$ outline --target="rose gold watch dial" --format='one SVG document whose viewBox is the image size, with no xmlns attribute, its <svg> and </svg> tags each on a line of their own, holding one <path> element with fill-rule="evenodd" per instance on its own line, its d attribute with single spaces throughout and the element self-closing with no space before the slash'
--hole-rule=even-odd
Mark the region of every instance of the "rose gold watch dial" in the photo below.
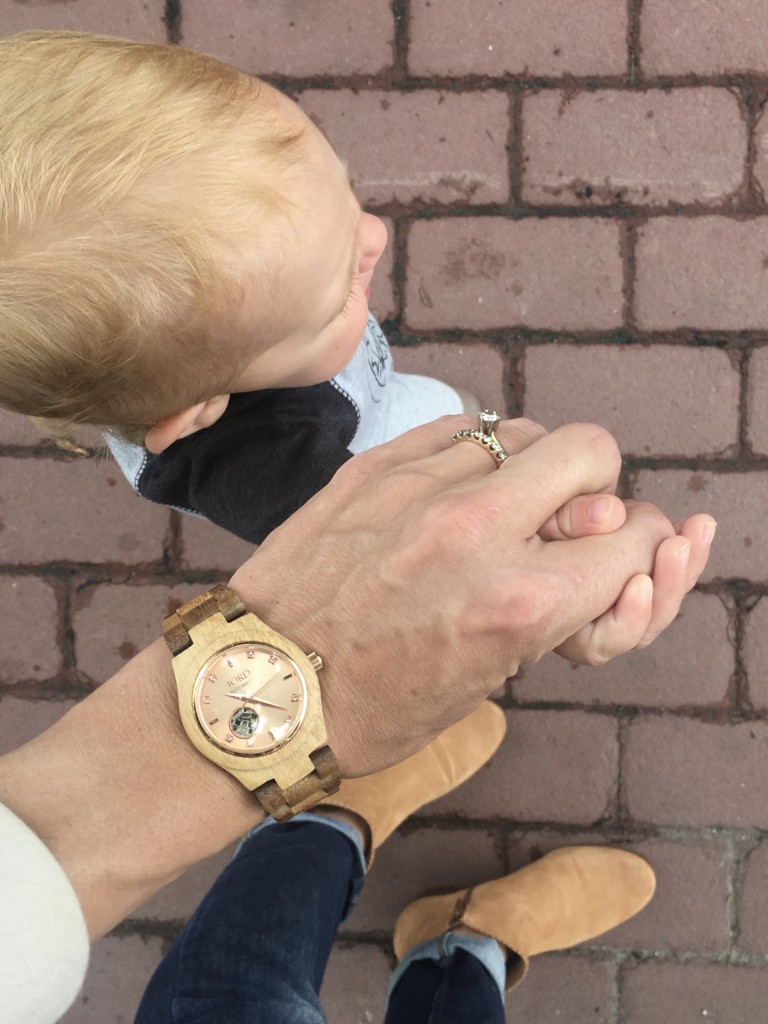
<svg viewBox="0 0 768 1024">
<path fill-rule="evenodd" d="M 193 692 L 195 711 L 198 721 L 206 735 L 221 748 L 233 754 L 252 756 L 268 753 L 282 746 L 299 728 L 307 709 L 307 688 L 302 672 L 290 658 L 268 645 L 254 644 L 235 644 L 209 659 L 198 674 Z"/>
</svg>

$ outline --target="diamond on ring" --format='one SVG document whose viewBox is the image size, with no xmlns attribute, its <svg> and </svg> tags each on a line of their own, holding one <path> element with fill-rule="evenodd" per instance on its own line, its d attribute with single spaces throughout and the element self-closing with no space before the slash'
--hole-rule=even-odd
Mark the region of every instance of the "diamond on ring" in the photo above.
<svg viewBox="0 0 768 1024">
<path fill-rule="evenodd" d="M 452 435 L 452 441 L 456 443 L 467 441 L 478 444 L 485 449 L 500 466 L 509 456 L 496 436 L 494 432 L 501 419 L 495 411 L 483 410 L 478 415 L 478 428 L 461 430 Z"/>
</svg>

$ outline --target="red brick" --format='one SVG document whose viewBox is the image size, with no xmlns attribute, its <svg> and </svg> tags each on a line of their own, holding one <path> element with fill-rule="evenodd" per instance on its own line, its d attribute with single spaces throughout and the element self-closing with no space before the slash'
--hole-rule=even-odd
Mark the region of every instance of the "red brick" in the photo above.
<svg viewBox="0 0 768 1024">
<path fill-rule="evenodd" d="M 644 330 L 661 330 L 686 327 L 710 330 L 733 330 L 764 329 L 768 324 L 768 216 L 742 221 L 713 216 L 655 218 L 639 229 L 637 249 L 636 310 L 638 324 Z"/>
<path fill-rule="evenodd" d="M 284 75 L 291 76 L 376 74 L 391 66 L 393 59 L 394 23 L 390 4 L 384 0 L 326 0 L 322 5 L 309 3 L 266 4 L 252 0 L 220 0 L 215 4 L 188 3 L 183 6 L 182 39 L 184 45 L 207 52 L 221 60 L 258 75 Z"/>
<path fill-rule="evenodd" d="M 504 356 L 496 346 L 477 343 L 465 345 L 453 342 L 433 342 L 394 348 L 393 353 L 394 366 L 399 372 L 420 374 L 436 378 L 455 387 L 462 387 L 472 392 L 479 398 L 482 407 L 497 410 L 501 416 L 507 411 L 507 402 L 504 389 L 505 367 Z"/>
<path fill-rule="evenodd" d="M 525 414 L 551 428 L 577 421 L 598 422 L 614 433 L 624 456 L 690 456 L 720 454 L 738 443 L 740 387 L 739 375 L 725 352 L 711 348 L 691 348 L 671 345 L 635 346 L 580 345 L 552 343 L 527 347 L 525 358 Z"/>
<path fill-rule="evenodd" d="M 656 503 L 674 522 L 696 512 L 706 512 L 714 516 L 720 525 L 714 541 L 709 562 L 702 576 L 703 581 L 718 577 L 762 580 L 768 577 L 768 551 L 763 542 L 765 526 L 765 498 L 768 486 L 768 474 L 758 471 L 743 473 L 716 473 L 682 470 L 645 471 L 638 472 L 634 492 L 635 497 Z"/>
<path fill-rule="evenodd" d="M 509 194 L 509 171 L 506 150 L 509 132 L 509 100 L 505 94 L 494 92 L 455 93 L 424 90 L 403 94 L 376 91 L 352 92 L 323 90 L 303 93 L 300 103 L 305 112 L 323 128 L 340 154 L 349 162 L 351 179 L 362 205 L 402 202 L 485 204 L 505 202 Z"/>
<path fill-rule="evenodd" d="M 694 592 L 687 597 L 678 618 L 648 649 L 631 652 L 603 666 L 595 667 L 574 665 L 553 654 L 545 656 L 538 664 L 525 667 L 511 683 L 511 692 L 516 699 L 528 701 L 563 701 L 580 704 L 623 705 L 666 708 L 717 705 L 725 700 L 735 666 L 735 654 L 728 634 L 729 621 L 726 609 L 717 597 Z"/>
<path fill-rule="evenodd" d="M 92 947 L 89 968 L 85 984 L 69 1012 L 60 1019 L 59 1024 L 129 1024 L 133 1019 L 146 986 L 162 955 L 164 940 L 158 937 L 144 938 L 136 934 L 119 938 L 107 936 Z"/>
<path fill-rule="evenodd" d="M 684 74 L 715 75 L 737 71 L 765 71 L 768 67 L 768 31 L 763 0 L 711 0 L 707 4 L 696 0 L 677 0 L 673 6 L 665 0 L 644 0 L 641 23 L 642 68 L 645 75 L 667 74 L 674 75 Z"/>
<path fill-rule="evenodd" d="M 115 466 L 99 460 L 64 462 L 47 459 L 6 459 L 0 461 L 1 492 L 0 497 L 0 563 L 90 562 L 111 561 L 133 564 L 161 558 L 169 511 L 134 495 Z"/>
<path fill-rule="evenodd" d="M 625 923 L 585 945 L 637 950 L 720 950 L 729 947 L 729 879 L 730 849 L 727 842 L 716 838 L 704 837 L 697 841 L 671 841 L 659 839 L 628 842 L 626 836 L 614 838 L 609 832 L 566 835 L 543 831 L 512 832 L 509 841 L 509 862 L 514 871 L 542 855 L 564 846 L 611 845 L 637 853 L 653 866 L 657 882 L 655 895 L 645 909 Z M 701 899 L 703 891 L 707 893 L 707 900 Z"/>
<path fill-rule="evenodd" d="M 397 917 L 404 907 L 428 891 L 438 889 L 457 890 L 496 878 L 504 874 L 503 865 L 492 834 L 481 829 L 420 829 L 413 831 L 407 827 L 393 836 L 376 853 L 375 865 L 368 876 L 360 902 L 342 927 L 342 932 L 391 932 Z"/>
<path fill-rule="evenodd" d="M 723 89 L 701 88 L 644 92 L 609 91 L 570 93 L 544 91 L 526 98 L 523 110 L 523 148 L 525 156 L 522 196 L 528 203 L 584 206 L 614 204 L 716 203 L 736 191 L 744 178 L 748 136 L 736 96 Z"/>
<path fill-rule="evenodd" d="M 6 694 L 0 705 L 0 755 L 15 749 L 34 738 L 58 721 L 77 702 L 73 701 L 32 700 L 22 700 Z M 3 642 L 2 649 L 6 649 Z"/>
<path fill-rule="evenodd" d="M 60 670 L 62 659 L 58 644 L 58 613 L 56 597 L 49 584 L 32 577 L 0 576 L 0 607 L 4 611 L 0 618 L 0 649 L 4 653 L 0 665 L 0 681 L 12 685 L 25 680 L 39 680 L 51 678 Z"/>
<path fill-rule="evenodd" d="M 255 545 L 240 538 L 222 528 L 203 519 L 189 515 L 182 515 L 181 520 L 181 535 L 183 547 L 182 563 L 184 567 L 192 570 L 207 569 L 215 569 L 220 571 L 224 577 L 228 577 L 248 559 L 256 549 Z"/>
<path fill-rule="evenodd" d="M 573 956 L 553 954 L 533 958 L 528 975 L 522 985 L 507 996 L 505 1004 L 506 1019 L 510 1024 L 563 1022 L 569 1024 L 615 1024 L 615 967 L 611 962 L 578 958 Z"/>
<path fill-rule="evenodd" d="M 761 598 L 751 609 L 745 621 L 742 651 L 742 660 L 746 671 L 747 681 L 747 697 L 753 709 L 768 710 L 768 600 Z"/>
<path fill-rule="evenodd" d="M 189 919 L 220 874 L 230 862 L 237 844 L 231 844 L 220 853 L 197 864 L 168 886 L 158 892 L 145 903 L 130 914 L 130 918 L 134 920 L 146 919 L 156 921 L 185 921 Z"/>
<path fill-rule="evenodd" d="M 659 1024 L 660 1020 L 683 1024 L 698 1024 L 709 1021 L 715 1024 L 751 1024 L 764 1018 L 766 992 L 768 984 L 768 970 L 715 963 L 658 964 L 650 962 L 635 964 L 629 959 L 624 967 L 623 980 L 625 1019 L 633 1024 Z"/>
<path fill-rule="evenodd" d="M 134 586 L 114 584 L 101 586 L 90 586 L 80 591 L 75 597 L 72 620 L 75 637 L 76 660 L 78 669 L 96 681 L 103 681 L 119 670 L 141 650 L 162 635 L 162 619 L 177 607 L 203 591 L 206 585 L 188 584 L 171 587 L 159 585 Z"/>
<path fill-rule="evenodd" d="M 409 271 L 406 292 L 406 321 L 411 328 L 463 328 L 479 330 L 512 325 L 558 330 L 609 329 L 620 325 L 622 318 L 622 266 L 619 253 L 618 228 L 614 223 L 584 219 L 532 218 L 521 221 L 484 217 L 419 221 L 412 224 L 408 244 Z"/>
<path fill-rule="evenodd" d="M 756 454 L 768 454 L 768 348 L 760 348 L 751 352 L 747 377 L 747 440 Z"/>
<path fill-rule="evenodd" d="M 23 31 L 43 29 L 67 29 L 121 36 L 142 41 L 166 43 L 167 33 L 163 18 L 165 5 L 163 0 L 141 0 L 131 3 L 106 3 L 102 0 L 57 0 L 53 3 L 28 2 L 16 0 L 1 0 L 0 11 L 0 35 L 6 36 Z"/>
<path fill-rule="evenodd" d="M 508 818 L 518 821 L 546 821 L 579 824 L 590 824 L 611 811 L 615 796 L 618 761 L 617 723 L 612 717 L 572 711 L 542 711 L 514 710 L 507 713 L 508 730 L 503 744 L 488 764 L 459 788 L 423 810 L 424 815 L 457 813 L 468 818 Z"/>
<path fill-rule="evenodd" d="M 380 949 L 374 946 L 364 945 L 350 947 L 343 944 L 337 944 L 331 955 L 320 994 L 321 1004 L 329 1020 L 336 1024 L 361 1024 L 383 1020 L 388 982 L 391 971 L 389 957 Z"/>
<path fill-rule="evenodd" d="M 653 840 L 630 844 L 629 849 L 643 857 L 651 864 L 656 874 L 657 886 L 653 900 L 643 911 L 609 934 L 609 944 L 613 946 L 628 946 L 634 949 L 720 951 L 730 947 L 729 911 L 730 907 L 730 852 L 727 844 L 715 838 L 705 837 L 696 842 Z"/>
<path fill-rule="evenodd" d="M 387 228 L 388 240 L 387 245 L 377 265 L 371 286 L 370 311 L 380 322 L 396 316 L 398 311 L 398 307 L 393 285 L 394 259 L 394 222 L 389 218 L 382 218 Z"/>
<path fill-rule="evenodd" d="M 497 76 L 510 73 L 530 76 L 599 75 L 624 74 L 627 64 L 626 41 L 627 24 L 625 7 L 610 0 L 583 0 L 577 6 L 565 0 L 551 0 L 545 5 L 532 5 L 522 0 L 475 0 L 471 5 L 461 0 L 412 0 L 410 7 L 411 38 L 408 59 L 410 73 L 418 75 L 441 75 L 459 76 L 473 74 Z"/>
<path fill-rule="evenodd" d="M 0 408 L 0 444 L 13 445 L 38 446 L 44 441 L 44 436 L 31 422 L 27 417 Z"/>
<path fill-rule="evenodd" d="M 678 717 L 638 718 L 628 727 L 623 755 L 623 785 L 626 807 L 634 820 L 662 825 L 694 826 L 768 827 L 768 778 L 765 767 L 768 756 L 768 723 L 750 722 L 739 724 L 714 724 Z"/>
<path fill-rule="evenodd" d="M 740 928 L 738 946 L 750 953 L 764 957 L 768 946 L 768 842 L 764 841 L 753 850 L 746 861 L 745 876 L 741 895 L 738 919 Z"/>
</svg>

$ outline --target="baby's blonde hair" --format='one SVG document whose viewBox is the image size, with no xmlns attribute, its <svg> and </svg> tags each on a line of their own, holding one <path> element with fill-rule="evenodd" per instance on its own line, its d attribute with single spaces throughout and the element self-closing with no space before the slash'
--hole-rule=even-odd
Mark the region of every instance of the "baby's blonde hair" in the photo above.
<svg viewBox="0 0 768 1024">
<path fill-rule="evenodd" d="M 256 325 L 257 343 L 270 343 L 279 327 L 280 305 L 272 293 L 280 255 L 273 240 L 275 219 L 289 212 L 290 203 L 279 184 L 290 168 L 301 161 L 303 132 L 286 122 L 269 87 L 212 58 L 184 49 L 71 32 L 33 32 L 0 41 L 0 327 L 0 406 L 50 422 L 56 434 L 77 423 L 97 424 L 137 441 L 153 425 L 174 412 L 228 391 L 240 366 L 209 344 L 210 326 L 226 324 L 249 287 L 263 297 L 264 325 Z M 263 281 L 246 281 L 230 239 L 245 225 L 260 255 Z M 233 162 L 247 174 L 232 174 Z"/>
</svg>

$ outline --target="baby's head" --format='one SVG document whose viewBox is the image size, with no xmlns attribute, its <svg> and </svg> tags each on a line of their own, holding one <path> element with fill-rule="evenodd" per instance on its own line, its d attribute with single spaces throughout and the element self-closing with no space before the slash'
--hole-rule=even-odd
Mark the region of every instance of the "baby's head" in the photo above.
<svg viewBox="0 0 768 1024">
<path fill-rule="evenodd" d="M 0 122 L 0 406 L 67 425 L 89 422 L 160 449 L 220 416 L 229 393 L 273 386 L 299 386 L 327 380 L 348 363 L 365 328 L 369 281 L 387 238 L 381 221 L 361 212 L 341 163 L 322 134 L 291 101 L 267 85 L 206 56 L 186 50 L 74 33 L 31 33 L 0 41 L 0 90 L 6 111 Z"/>
</svg>

